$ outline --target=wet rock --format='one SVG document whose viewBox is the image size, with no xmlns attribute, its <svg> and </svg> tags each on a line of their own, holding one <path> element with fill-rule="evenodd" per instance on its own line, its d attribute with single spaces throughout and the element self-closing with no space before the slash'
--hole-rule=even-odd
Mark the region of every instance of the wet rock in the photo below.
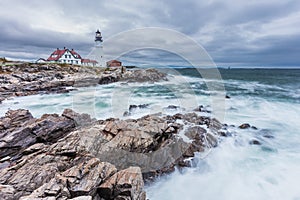
<svg viewBox="0 0 300 200">
<path fill-rule="evenodd" d="M 99 196 L 106 200 L 115 199 L 127 199 L 140 200 L 144 200 L 146 199 L 146 195 L 144 191 L 143 190 L 144 184 L 142 175 L 141 171 L 139 167 L 132 167 L 128 168 L 118 172 L 108 179 L 105 183 L 101 184 L 99 188 L 98 189 Z"/>
<path fill-rule="evenodd" d="M 206 107 L 202 105 L 201 105 L 197 108 L 193 110 L 197 112 L 211 113 L 211 110 L 208 109 L 210 108 L 206 106 Z"/>
<path fill-rule="evenodd" d="M 222 136 L 223 137 L 227 137 L 232 136 L 231 132 L 226 129 L 222 129 L 218 131 L 218 135 Z"/>
<path fill-rule="evenodd" d="M 130 105 L 129 108 L 129 112 L 131 112 L 136 109 L 143 109 L 148 108 L 149 104 L 141 104 L 139 105 Z"/>
<path fill-rule="evenodd" d="M 275 138 L 271 130 L 267 129 L 261 129 L 260 131 L 259 129 L 259 133 L 258 131 L 259 135 L 260 135 L 265 138 L 271 139 Z"/>
<path fill-rule="evenodd" d="M 247 129 L 251 127 L 251 125 L 247 123 L 243 123 L 245 124 L 242 124 L 238 127 L 241 129 Z"/>
<path fill-rule="evenodd" d="M 123 114 L 124 117 L 130 116 L 132 114 L 128 111 L 125 111 Z"/>
<path fill-rule="evenodd" d="M 171 109 L 172 110 L 179 109 L 181 107 L 174 105 L 169 105 L 169 106 L 165 108 L 167 109 Z"/>
<path fill-rule="evenodd" d="M 276 138 L 272 135 L 266 134 L 262 136 L 269 139 L 273 139 Z"/>
<path fill-rule="evenodd" d="M 231 97 L 228 95 L 225 96 L 226 99 L 230 99 Z"/>
<path fill-rule="evenodd" d="M 261 145 L 261 142 L 255 139 L 252 140 L 248 143 L 251 145 Z"/>
</svg>

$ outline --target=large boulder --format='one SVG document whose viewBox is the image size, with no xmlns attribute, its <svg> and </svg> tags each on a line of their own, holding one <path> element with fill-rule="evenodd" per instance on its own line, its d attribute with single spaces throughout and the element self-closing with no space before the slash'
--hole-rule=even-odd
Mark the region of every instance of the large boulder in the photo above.
<svg viewBox="0 0 300 200">
<path fill-rule="evenodd" d="M 36 143 L 41 143 L 50 144 L 54 143 L 61 138 L 71 131 L 75 126 L 74 120 L 55 114 L 44 114 L 40 119 L 35 119 L 28 110 L 21 109 L 17 110 L 11 110 L 6 113 L 5 117 L 0 118 L 0 150 L 1 148 L 0 156 L 0 160 L 6 156 L 13 157 L 20 153 L 28 147 Z"/>
<path fill-rule="evenodd" d="M 128 168 L 120 171 L 115 174 L 102 184 L 100 186 L 98 189 L 99 196 L 106 200 L 117 199 L 121 199 L 125 200 L 127 199 L 140 200 L 144 200 L 146 199 L 146 195 L 143 189 L 144 185 L 143 179 L 141 171 L 139 167 L 130 167 Z"/>
</svg>

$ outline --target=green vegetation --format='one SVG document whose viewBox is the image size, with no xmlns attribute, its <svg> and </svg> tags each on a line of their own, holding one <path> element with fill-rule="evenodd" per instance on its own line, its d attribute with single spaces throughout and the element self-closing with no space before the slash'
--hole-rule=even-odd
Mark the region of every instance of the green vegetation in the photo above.
<svg viewBox="0 0 300 200">
<path fill-rule="evenodd" d="M 0 58 L 0 62 L 4 63 L 8 61 L 7 60 L 4 56 L 3 58 Z"/>
</svg>

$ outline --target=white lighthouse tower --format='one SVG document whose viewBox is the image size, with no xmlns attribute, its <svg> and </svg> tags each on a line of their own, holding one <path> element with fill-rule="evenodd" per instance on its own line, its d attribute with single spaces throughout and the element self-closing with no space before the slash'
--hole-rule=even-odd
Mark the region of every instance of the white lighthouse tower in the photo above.
<svg viewBox="0 0 300 200">
<path fill-rule="evenodd" d="M 105 67 L 106 66 L 104 58 L 103 45 L 103 39 L 101 33 L 98 28 L 98 30 L 95 33 L 95 45 L 90 53 L 89 52 L 88 58 L 91 59 L 98 61 L 97 66 L 101 67 Z"/>
</svg>

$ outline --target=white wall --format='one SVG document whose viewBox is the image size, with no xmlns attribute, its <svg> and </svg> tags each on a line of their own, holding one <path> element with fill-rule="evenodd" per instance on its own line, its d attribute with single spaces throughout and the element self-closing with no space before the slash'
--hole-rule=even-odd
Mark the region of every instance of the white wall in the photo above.
<svg viewBox="0 0 300 200">
<path fill-rule="evenodd" d="M 67 51 L 60 57 L 62 58 L 59 58 L 59 62 L 62 63 L 72 64 L 76 64 L 81 65 L 81 59 L 75 58 L 71 52 Z"/>
</svg>

